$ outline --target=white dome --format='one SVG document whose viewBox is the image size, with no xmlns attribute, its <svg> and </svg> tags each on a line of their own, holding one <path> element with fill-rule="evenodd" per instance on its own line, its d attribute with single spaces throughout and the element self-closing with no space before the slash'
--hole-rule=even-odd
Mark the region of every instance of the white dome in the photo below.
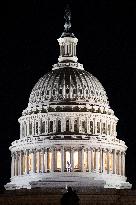
<svg viewBox="0 0 136 205">
<path fill-rule="evenodd" d="M 39 105 L 37 104 L 43 104 L 48 101 L 51 102 L 61 101 L 65 102 L 66 100 L 66 103 L 74 101 L 81 101 L 88 102 L 94 105 L 108 105 L 108 101 L 107 98 L 106 93 L 102 85 L 99 81 L 98 79 L 88 72 L 84 70 L 74 68 L 70 67 L 65 67 L 63 68 L 55 69 L 41 77 L 34 87 L 30 95 L 29 102 L 29 103 L 32 107 L 33 104 Z"/>
</svg>

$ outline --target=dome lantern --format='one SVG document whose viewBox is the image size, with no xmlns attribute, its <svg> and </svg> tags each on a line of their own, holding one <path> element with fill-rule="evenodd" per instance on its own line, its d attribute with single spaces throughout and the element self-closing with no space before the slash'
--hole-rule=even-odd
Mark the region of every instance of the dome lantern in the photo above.
<svg viewBox="0 0 136 205">
<path fill-rule="evenodd" d="M 77 62 L 78 60 L 77 56 L 76 55 L 76 47 L 78 40 L 71 31 L 71 12 L 68 6 L 67 5 L 67 9 L 66 7 L 64 18 L 65 18 L 64 31 L 61 36 L 58 40 L 60 47 L 60 55 L 58 59 L 59 62 Z"/>
</svg>

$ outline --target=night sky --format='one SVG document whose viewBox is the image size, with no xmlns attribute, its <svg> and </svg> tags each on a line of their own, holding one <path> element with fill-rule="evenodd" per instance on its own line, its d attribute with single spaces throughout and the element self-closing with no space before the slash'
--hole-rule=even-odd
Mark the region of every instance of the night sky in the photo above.
<svg viewBox="0 0 136 205">
<path fill-rule="evenodd" d="M 33 87 L 40 77 L 52 69 L 52 65 L 57 62 L 59 54 L 59 46 L 57 40 L 63 31 L 64 19 L 64 9 L 67 1 L 36 0 L 28 1 L 20 1 L 10 1 L 4 5 L 0 5 L 0 95 L 0 183 L 1 189 L 5 183 L 9 182 L 10 174 L 10 151 L 7 149 L 12 141 L 19 139 L 19 127 L 18 118 L 21 116 L 22 112 L 27 106 L 30 93 Z M 115 111 L 115 115 L 120 119 L 117 126 L 118 138 L 124 140 L 128 148 L 126 155 L 126 173 L 129 182 L 133 184 L 133 188 L 136 188 L 136 100 L 136 32 L 135 28 L 136 24 L 136 1 L 123 1 L 122 5 L 120 1 L 103 0 L 101 1 L 91 0 L 89 1 L 70 1 L 70 5 L 72 13 L 72 31 L 79 40 L 77 49 L 77 53 L 80 63 L 83 63 L 85 70 L 89 71 L 100 80 L 106 91 L 108 96 L 111 108 Z"/>
</svg>

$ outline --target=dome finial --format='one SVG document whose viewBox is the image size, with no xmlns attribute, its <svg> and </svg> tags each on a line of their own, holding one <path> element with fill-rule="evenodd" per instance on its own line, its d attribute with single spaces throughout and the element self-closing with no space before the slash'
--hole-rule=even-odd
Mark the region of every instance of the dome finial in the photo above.
<svg viewBox="0 0 136 205">
<path fill-rule="evenodd" d="M 69 5 L 67 4 L 65 11 L 65 15 L 64 16 L 65 20 L 64 29 L 65 32 L 70 32 L 71 24 L 71 13 Z"/>
</svg>

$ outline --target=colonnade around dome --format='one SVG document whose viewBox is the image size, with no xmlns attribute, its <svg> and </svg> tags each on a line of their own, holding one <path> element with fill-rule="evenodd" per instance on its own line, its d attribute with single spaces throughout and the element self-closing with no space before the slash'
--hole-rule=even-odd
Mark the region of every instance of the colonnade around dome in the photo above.
<svg viewBox="0 0 136 205">
<path fill-rule="evenodd" d="M 66 172 L 67 170 L 67 162 L 71 163 L 71 168 L 70 172 L 89 172 L 110 174 L 115 174 L 125 176 L 125 153 L 126 152 L 115 149 L 111 149 L 90 147 L 80 146 L 79 144 L 79 147 L 55 146 L 46 148 L 38 149 L 29 149 L 12 152 L 11 173 L 12 177 L 16 176 L 29 174 L 36 173 L 59 172 Z"/>
</svg>

